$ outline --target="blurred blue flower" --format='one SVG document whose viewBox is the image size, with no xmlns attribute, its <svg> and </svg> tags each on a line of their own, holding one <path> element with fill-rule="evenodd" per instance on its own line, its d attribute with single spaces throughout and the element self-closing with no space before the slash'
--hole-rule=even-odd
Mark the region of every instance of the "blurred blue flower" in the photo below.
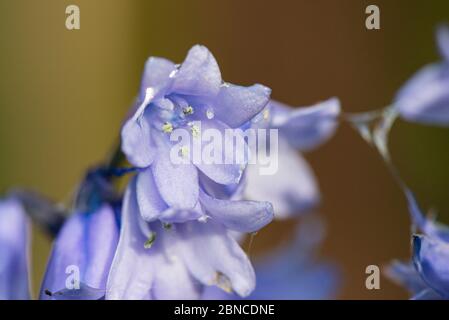
<svg viewBox="0 0 449 320">
<path fill-rule="evenodd" d="M 30 298 L 29 287 L 29 272 L 28 268 L 29 240 L 29 232 L 30 226 L 25 211 L 20 202 L 13 197 L 9 197 L 5 199 L 0 199 L 0 300 L 22 300 Z"/>
<path fill-rule="evenodd" d="M 61 228 L 53 244 L 51 255 L 49 259 L 40 292 L 40 299 L 88 299 L 97 300 L 105 297 L 107 278 L 117 246 L 119 233 L 118 215 L 116 213 L 116 204 L 112 203 L 113 196 L 111 186 L 98 171 L 93 171 L 87 175 L 79 189 L 74 211 Z"/>
<path fill-rule="evenodd" d="M 400 114 L 405 120 L 422 123 L 445 126 L 449 125 L 449 28 L 446 26 L 441 26 L 437 31 L 437 42 L 443 61 L 438 63 L 432 64 L 425 67 L 416 73 L 399 91 L 394 104 Z"/>
<path fill-rule="evenodd" d="M 230 230 L 252 232 L 267 223 L 265 211 L 272 211 L 270 204 L 241 201 L 220 200 L 200 191 L 200 204 L 197 209 L 208 215 L 205 219 L 169 224 L 156 221 L 149 223 L 145 221 L 138 202 L 139 194 L 137 187 L 138 175 L 129 184 L 124 197 L 120 240 L 108 280 L 106 299 L 199 299 L 205 285 L 215 285 L 226 291 L 233 291 L 242 296 L 250 294 L 255 285 L 255 275 L 250 261 L 237 242 L 231 235 Z"/>
<path fill-rule="evenodd" d="M 164 216 L 165 222 L 178 222 L 198 219 L 198 199 L 200 194 L 199 185 L 199 174 L 204 175 L 219 184 L 238 184 L 246 164 L 233 163 L 229 164 L 218 164 L 194 163 L 190 160 L 181 164 L 174 164 L 170 157 L 170 151 L 174 144 L 170 139 L 170 134 L 176 129 L 185 129 L 193 140 L 199 133 L 200 128 L 192 123 L 201 121 L 201 130 L 212 128 L 218 130 L 225 139 L 224 143 L 234 143 L 224 133 L 226 129 L 239 127 L 250 120 L 262 110 L 268 102 L 271 90 L 264 86 L 258 84 L 248 87 L 237 86 L 223 82 L 217 62 L 207 48 L 197 45 L 191 48 L 185 60 L 180 66 L 162 58 L 150 57 L 145 66 L 138 102 L 122 129 L 122 149 L 131 164 L 141 169 L 137 181 L 137 191 L 140 210 L 145 220 L 152 221 Z M 180 209 L 171 212 L 183 213 L 183 216 L 170 216 L 164 209 Z M 180 150 L 188 153 L 192 150 Z"/>
<path fill-rule="evenodd" d="M 424 235 L 415 235 L 413 238 L 413 261 L 417 270 L 424 282 L 428 285 L 432 292 L 436 293 L 443 299 L 449 299 L 449 242 L 443 240 L 439 238 L 434 238 Z"/>
<path fill-rule="evenodd" d="M 414 225 L 421 233 L 413 235 L 412 239 L 413 255 L 411 263 L 394 262 L 386 270 L 388 276 L 395 281 L 407 288 L 412 294 L 414 299 L 449 299 L 449 228 L 436 222 L 432 219 L 426 218 L 419 207 L 415 198 L 411 191 L 406 190 L 406 194 L 409 206 L 409 209 Z"/>
<path fill-rule="evenodd" d="M 276 218 L 287 218 L 313 208 L 320 200 L 319 188 L 312 170 L 306 161 L 297 151 L 305 151 L 315 148 L 331 137 L 337 128 L 340 111 L 340 102 L 336 97 L 314 105 L 315 106 L 294 109 L 278 102 L 271 101 L 262 113 L 253 119 L 251 125 L 256 128 L 279 129 L 278 156 L 278 171 L 273 175 L 260 175 L 260 164 L 249 164 L 245 173 L 246 188 L 243 195 L 248 199 L 270 201 L 273 205 Z"/>
<path fill-rule="evenodd" d="M 397 260 L 395 260 L 387 266 L 384 270 L 387 277 L 399 285 L 403 286 L 410 294 L 414 297 L 423 293 L 427 291 L 428 287 L 424 282 L 412 262 L 404 262 Z"/>
<path fill-rule="evenodd" d="M 339 284 L 339 274 L 338 269 L 334 264 L 326 262 L 317 262 L 316 254 L 317 250 L 323 239 L 324 235 L 324 229 L 322 223 L 315 216 L 314 220 L 309 218 L 297 228 L 294 241 L 286 246 L 256 262 L 255 265 L 257 284 L 255 289 L 252 294 L 247 297 L 248 299 L 263 300 L 277 299 L 288 300 L 321 299 L 331 299 L 335 298 Z M 213 287 L 208 287 L 201 298 L 210 300 L 215 299 L 223 300 L 230 299 L 238 299 L 236 295 L 229 294 Z"/>
<path fill-rule="evenodd" d="M 107 278 L 117 245 L 119 231 L 114 210 L 106 204 L 93 212 L 76 212 L 66 221 L 53 244 L 52 251 L 41 288 L 40 299 L 100 299 L 105 295 Z M 74 279 L 78 285 L 71 282 L 72 276 L 80 278 Z"/>
</svg>

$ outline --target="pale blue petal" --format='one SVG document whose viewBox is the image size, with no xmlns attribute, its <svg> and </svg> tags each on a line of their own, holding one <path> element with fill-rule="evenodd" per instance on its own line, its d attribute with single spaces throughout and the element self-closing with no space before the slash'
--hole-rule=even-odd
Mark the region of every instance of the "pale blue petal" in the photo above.
<svg viewBox="0 0 449 320">
<path fill-rule="evenodd" d="M 338 124 L 338 117 L 340 113 L 340 101 L 336 98 L 332 98 L 310 107 L 291 109 L 286 113 L 286 106 L 273 101 L 270 103 L 272 116 L 271 127 L 279 129 L 281 135 L 283 135 L 292 146 L 300 150 L 309 150 L 318 146 L 330 138 L 334 133 Z"/>
<path fill-rule="evenodd" d="M 273 217 L 273 207 L 269 202 L 247 201 L 241 200 L 243 201 L 222 200 L 213 198 L 201 191 L 200 196 L 200 202 L 206 210 L 206 214 L 227 227 L 232 230 L 249 233 L 257 231 L 272 221 Z"/>
<path fill-rule="evenodd" d="M 236 135 L 235 139 L 233 135 L 226 134 L 226 130 L 232 130 L 226 125 L 217 120 L 201 120 L 202 150 L 200 161 L 195 161 L 196 167 L 212 180 L 220 184 L 228 185 L 238 183 L 247 164 L 248 154 L 247 145 L 242 135 L 237 132 L 232 133 Z M 219 141 L 212 138 L 209 140 L 204 133 L 207 130 L 216 130 Z M 205 158 L 206 152 L 209 156 L 208 149 L 211 154 L 218 154 L 217 161 L 215 161 L 215 157 L 211 157 L 210 160 Z M 241 146 L 236 140 L 240 138 Z M 211 146 L 211 150 L 206 146 Z"/>
<path fill-rule="evenodd" d="M 190 49 L 186 58 L 175 75 L 171 91 L 178 94 L 208 96 L 215 96 L 218 92 L 222 81 L 218 64 L 210 51 L 205 46 L 196 45 Z"/>
<path fill-rule="evenodd" d="M 119 229 L 114 210 L 108 205 L 104 205 L 99 209 L 86 218 L 89 220 L 84 223 L 84 231 L 85 243 L 87 243 L 86 253 L 86 261 L 87 263 L 84 277 L 80 280 L 91 287 L 105 290 L 108 273 L 117 247 L 119 235 Z"/>
<path fill-rule="evenodd" d="M 160 92 L 162 90 L 167 89 L 171 82 L 170 74 L 176 71 L 176 67 L 174 63 L 166 59 L 158 57 L 150 57 L 146 62 L 141 82 L 140 95 L 140 101 L 143 101 L 145 98 L 146 88 L 154 88 L 156 92 Z"/>
<path fill-rule="evenodd" d="M 239 200 L 243 200 L 243 194 L 246 184 L 246 176 L 244 171 L 239 183 L 235 184 L 231 184 L 227 185 L 219 184 L 212 180 L 203 173 L 199 171 L 199 176 L 200 186 L 204 191 L 215 198 L 222 199 Z"/>
<path fill-rule="evenodd" d="M 188 209 L 177 209 L 172 207 L 167 209 L 160 215 L 159 220 L 165 223 L 181 223 L 192 220 L 196 220 L 204 216 L 204 213 L 202 209 L 199 200 L 194 208 Z"/>
<path fill-rule="evenodd" d="M 258 201 L 267 201 L 273 204 L 274 212 L 276 218 L 287 218 L 306 211 L 317 205 L 320 199 L 319 189 L 312 170 L 306 161 L 289 145 L 283 139 L 279 139 L 279 146 L 277 171 L 271 175 L 262 175 L 260 171 L 261 164 L 249 164 L 245 172 L 246 177 L 245 198 Z"/>
<path fill-rule="evenodd" d="M 255 263 L 256 277 L 257 281 L 255 290 L 246 298 L 259 300 L 274 299 L 292 299 L 296 300 L 305 299 L 331 299 L 335 297 L 340 282 L 338 268 L 330 263 L 320 263 L 316 261 L 316 252 L 324 237 L 325 230 L 321 220 L 314 217 L 306 220 L 296 229 L 295 239 L 286 246 L 279 249 L 260 260 Z M 239 298 L 235 295 L 227 294 L 212 287 L 206 287 L 202 299 L 234 299 Z"/>
<path fill-rule="evenodd" d="M 137 194 L 137 200 L 141 214 L 143 219 L 149 222 L 153 221 L 159 218 L 162 212 L 167 209 L 167 205 L 162 199 L 155 184 L 153 174 L 151 168 L 147 168 L 140 172 L 137 176 L 136 188 Z"/>
<path fill-rule="evenodd" d="M 160 226 L 155 229 L 157 236 L 155 243 L 156 247 L 149 249 L 154 251 L 155 259 L 155 269 L 154 282 L 152 291 L 154 299 L 175 299 L 190 300 L 199 298 L 203 287 L 200 282 L 193 278 L 177 250 L 179 249 L 179 237 L 175 230 L 170 229 L 164 229 Z"/>
<path fill-rule="evenodd" d="M 400 285 L 403 286 L 413 294 L 416 294 L 422 291 L 428 287 L 424 282 L 413 264 L 414 263 L 405 263 L 398 261 L 394 261 L 385 269 L 385 273 L 387 276 L 389 278 Z"/>
<path fill-rule="evenodd" d="M 195 299 L 199 297 L 201 288 L 198 282 L 194 280 L 177 252 L 178 240 L 176 233 L 172 230 L 165 230 L 158 221 L 148 225 L 141 217 L 135 196 L 135 178 L 130 183 L 125 194 L 123 206 L 122 226 L 119 244 L 108 281 L 106 299 Z M 149 248 L 144 246 L 150 236 L 154 236 L 154 242 Z"/>
<path fill-rule="evenodd" d="M 156 154 L 155 147 L 152 142 L 151 137 L 151 127 L 149 121 L 143 115 L 143 110 L 141 116 L 136 115 L 127 120 L 122 129 L 121 134 L 121 143 L 122 150 L 131 164 L 137 167 L 144 168 L 151 164 Z"/>
<path fill-rule="evenodd" d="M 120 237 L 116 253 L 111 268 L 107 283 L 106 299 L 143 299 L 148 297 L 153 283 L 155 270 L 152 262 L 152 258 L 145 249 L 144 244 L 149 238 L 143 234 L 139 225 L 139 218 L 142 223 L 146 223 L 141 219 L 136 197 L 136 178 L 133 178 L 129 184 L 125 193 L 123 202 Z"/>
<path fill-rule="evenodd" d="M 184 261 L 192 275 L 205 285 L 217 285 L 226 290 L 232 290 L 239 295 L 244 297 L 249 295 L 253 291 L 255 284 L 255 275 L 251 264 L 248 258 L 233 237 L 230 236 L 225 228 L 209 220 L 206 222 L 190 222 L 178 225 L 177 226 L 183 241 L 180 242 L 181 253 Z"/>
<path fill-rule="evenodd" d="M 419 123 L 445 126 L 449 125 L 449 67 L 445 64 L 434 64 L 425 67 L 416 73 L 400 90 L 396 98 L 395 105 L 400 114 L 405 120 Z"/>
<path fill-rule="evenodd" d="M 267 104 L 270 98 L 271 89 L 259 84 L 248 87 L 246 87 L 228 84 L 221 87 L 220 91 L 214 103 L 214 113 L 217 118 L 231 127 L 234 128 L 238 127 L 250 120 L 259 113 L 260 113 Z"/>
<path fill-rule="evenodd" d="M 133 108 L 130 115 L 123 126 L 121 134 L 122 142 L 122 150 L 125 154 L 129 162 L 135 166 L 143 168 L 149 166 L 153 161 L 155 154 L 155 148 L 151 140 L 151 122 L 150 115 L 145 113 L 146 109 L 155 98 L 164 94 L 164 90 L 170 85 L 171 80 L 170 75 L 176 68 L 174 64 L 170 61 L 162 58 L 150 57 L 146 63 L 144 73 L 142 79 L 139 99 Z"/>
<path fill-rule="evenodd" d="M 174 164 L 170 158 L 170 146 L 168 145 L 158 147 L 159 154 L 158 155 L 151 166 L 155 183 L 162 198 L 168 206 L 178 209 L 190 209 L 194 207 L 198 200 L 199 187 L 198 178 L 198 172 L 196 167 L 190 163 Z"/>
</svg>

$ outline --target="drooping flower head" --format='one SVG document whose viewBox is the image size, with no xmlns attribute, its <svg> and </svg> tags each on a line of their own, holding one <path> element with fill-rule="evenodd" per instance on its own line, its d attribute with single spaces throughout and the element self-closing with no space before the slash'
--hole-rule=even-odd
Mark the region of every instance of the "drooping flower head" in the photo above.
<svg viewBox="0 0 449 320">
<path fill-rule="evenodd" d="M 223 82 L 215 59 L 205 47 L 195 45 L 189 52 L 184 62 L 180 66 L 161 58 L 150 58 L 146 64 L 141 87 L 139 102 L 122 129 L 122 149 L 130 163 L 140 169 L 128 185 L 124 199 L 119 243 L 107 284 L 106 299 L 143 299 L 198 298 L 205 286 L 214 285 L 242 296 L 250 294 L 255 285 L 254 271 L 248 258 L 231 234 L 232 231 L 245 232 L 255 232 L 271 221 L 273 217 L 273 209 L 270 203 L 263 201 L 239 200 L 240 180 L 247 163 L 229 162 L 206 163 L 189 158 L 192 144 L 183 145 L 178 151 L 188 160 L 179 164 L 173 160 L 172 153 L 177 141 L 172 141 L 171 134 L 178 130 L 184 130 L 192 141 L 204 142 L 201 138 L 202 130 L 214 129 L 224 141 L 221 145 L 235 145 L 225 130 L 241 128 L 264 109 L 269 100 L 270 89 L 260 85 L 241 87 Z M 219 147 L 211 150 L 218 158 L 226 158 L 227 149 Z"/>
<path fill-rule="evenodd" d="M 387 270 L 387 275 L 395 281 L 407 288 L 412 294 L 414 299 L 449 299 L 449 227 L 438 223 L 424 216 L 414 196 L 411 191 L 406 190 L 406 194 L 409 206 L 409 210 L 415 227 L 419 233 L 412 235 L 412 262 L 408 263 L 394 262 Z"/>
</svg>

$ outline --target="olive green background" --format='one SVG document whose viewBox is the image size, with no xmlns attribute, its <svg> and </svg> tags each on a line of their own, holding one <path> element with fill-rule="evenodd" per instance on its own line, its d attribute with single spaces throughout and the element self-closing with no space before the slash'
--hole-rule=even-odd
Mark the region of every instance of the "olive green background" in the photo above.
<svg viewBox="0 0 449 320">
<path fill-rule="evenodd" d="M 196 43 L 204 44 L 215 54 L 225 80 L 240 84 L 262 83 L 272 88 L 274 98 L 293 105 L 307 105 L 332 96 L 339 96 L 345 111 L 352 112 L 372 110 L 389 104 L 402 83 L 420 67 L 439 58 L 434 43 L 434 29 L 437 24 L 449 20 L 449 3 L 445 1 L 348 1 L 288 1 L 194 0 L 186 1 L 74 0 L 70 1 L 44 0 L 0 0 L 0 190 L 5 191 L 14 185 L 37 189 L 58 201 L 67 201 L 86 168 L 101 161 L 118 135 L 121 122 L 137 90 L 145 58 L 151 55 L 164 56 L 180 63 L 189 48 Z M 329 232 L 322 254 L 340 264 L 344 274 L 340 298 L 379 299 L 407 298 L 406 292 L 382 277 L 380 290 L 369 291 L 365 287 L 365 267 L 370 264 L 384 265 L 393 258 L 409 257 L 410 225 L 404 198 L 379 157 L 349 126 L 344 123 L 330 143 L 306 155 L 315 171 L 323 193 L 323 202 L 319 212 L 327 219 Z M 407 183 L 414 189 L 425 208 L 435 208 L 443 221 L 449 222 L 449 130 L 406 123 L 399 121 L 392 130 L 391 148 L 394 161 Z M 251 255 L 255 255 L 286 239 L 293 223 L 285 222 L 269 226 L 255 237 Z M 33 287 L 37 292 L 50 247 L 50 241 L 35 228 L 33 235 Z M 376 3 L 381 9 L 381 31 L 368 31 L 365 27 L 365 7 Z M 76 3 L 81 9 L 81 30 L 69 31 L 65 28 L 65 7 Z"/>
</svg>

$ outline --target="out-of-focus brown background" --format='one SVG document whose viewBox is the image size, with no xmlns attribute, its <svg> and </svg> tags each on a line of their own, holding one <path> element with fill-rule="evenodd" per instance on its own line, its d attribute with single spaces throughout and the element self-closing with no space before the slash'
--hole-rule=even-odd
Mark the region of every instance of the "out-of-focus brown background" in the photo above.
<svg viewBox="0 0 449 320">
<path fill-rule="evenodd" d="M 0 191 L 18 185 L 34 188 L 60 201 L 66 200 L 86 168 L 102 159 L 117 136 L 122 119 L 137 90 L 145 58 L 151 55 L 164 56 L 180 63 L 192 44 L 200 43 L 209 47 L 219 62 L 225 80 L 241 84 L 264 83 L 272 88 L 274 98 L 293 105 L 307 105 L 334 95 L 339 97 L 346 112 L 371 110 L 388 105 L 403 82 L 421 66 L 438 58 L 434 43 L 434 29 L 437 24 L 449 20 L 449 4 L 446 0 L 436 1 L 322 1 L 239 1 L 179 1 L 79 0 L 63 1 L 1 0 L 0 8 Z M 407 298 L 407 293 L 384 278 L 378 291 L 365 289 L 365 267 L 370 264 L 382 265 L 394 258 L 409 257 L 409 221 L 405 202 L 400 191 L 376 153 L 344 123 L 334 138 L 323 147 L 307 155 L 316 172 L 323 194 L 323 203 L 319 211 L 327 218 L 329 234 L 321 254 L 340 263 L 343 271 L 343 285 L 340 298 L 378 299 Z M 393 158 L 403 177 L 416 192 L 423 206 L 437 208 L 442 221 L 449 222 L 449 130 L 399 122 L 393 129 L 391 143 Z M 49 240 L 35 228 L 33 250 L 33 284 L 36 292 L 43 272 L 50 246 Z M 291 229 L 290 222 L 274 224 L 263 231 L 254 240 L 254 252 L 259 252 L 283 239 L 284 229 Z M 370 4 L 379 5 L 381 12 L 381 31 L 368 31 L 365 27 L 365 7 Z M 79 5 L 81 12 L 81 30 L 69 31 L 65 28 L 65 7 L 70 4 Z"/>
</svg>

